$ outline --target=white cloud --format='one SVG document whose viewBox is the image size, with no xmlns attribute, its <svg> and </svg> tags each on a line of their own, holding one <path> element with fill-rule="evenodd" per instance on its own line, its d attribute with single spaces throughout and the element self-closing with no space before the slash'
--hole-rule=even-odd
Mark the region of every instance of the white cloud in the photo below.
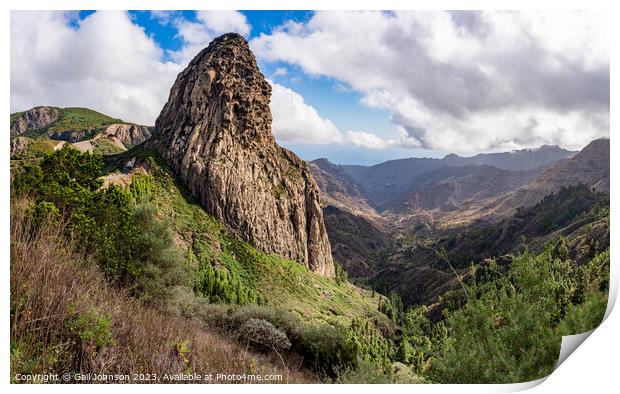
<svg viewBox="0 0 620 394">
<path fill-rule="evenodd" d="M 176 75 L 182 69 L 177 64 L 160 61 L 163 53 L 156 43 L 145 34 L 143 30 L 132 22 L 126 13 L 113 11 L 97 12 L 78 22 L 76 29 L 67 25 L 74 14 L 59 12 L 37 12 L 13 11 L 11 17 L 11 112 L 22 110 L 38 105 L 73 106 L 88 107 L 133 122 L 152 124 L 164 104 Z"/>
<path fill-rule="evenodd" d="M 272 129 L 274 134 L 278 141 L 287 142 L 296 142 L 318 144 L 337 143 L 341 143 L 343 140 L 342 134 L 334 124 L 329 120 L 321 117 L 314 108 L 306 103 L 301 95 L 294 91 L 288 88 L 273 82 L 269 81 L 272 86 L 272 95 L 270 104 L 273 120 Z"/>
<path fill-rule="evenodd" d="M 421 144 L 415 139 L 409 136 L 402 127 L 398 127 L 400 134 L 398 138 L 388 139 L 384 139 L 376 135 L 376 134 L 363 131 L 347 131 L 346 136 L 346 141 L 354 146 L 374 150 L 384 149 L 397 147 L 400 148 L 420 148 Z"/>
<path fill-rule="evenodd" d="M 271 76 L 271 78 L 275 78 L 275 77 L 287 75 L 288 71 L 287 68 L 283 67 L 278 67 L 275 71 Z"/>
<path fill-rule="evenodd" d="M 250 43 L 258 57 L 265 61 L 280 61 L 299 66 L 308 74 L 331 77 L 362 93 L 362 105 L 390 110 L 392 121 L 406 133 L 406 140 L 382 143 L 364 134 L 350 134 L 358 144 L 389 147 L 396 143 L 460 152 L 533 146 L 543 143 L 555 143 L 571 148 L 579 148 L 593 138 L 609 135 L 609 57 L 605 22 L 588 13 L 575 12 L 318 12 L 305 24 L 289 22 L 269 35 L 262 34 Z"/>
<path fill-rule="evenodd" d="M 360 131 L 348 131 L 347 136 L 353 145 L 357 147 L 361 147 L 369 149 L 384 149 L 395 145 L 395 142 L 390 140 L 384 140 L 374 134 L 368 132 Z"/>
<path fill-rule="evenodd" d="M 177 62 L 184 65 L 188 64 L 198 52 L 207 46 L 213 39 L 222 34 L 230 32 L 235 32 L 247 37 L 251 30 L 251 27 L 247 21 L 246 16 L 237 11 L 196 11 L 196 21 L 190 21 L 181 17 L 175 18 L 172 22 L 178 31 L 177 35 L 183 40 L 184 44 L 180 50 L 171 52 L 171 57 Z"/>
</svg>

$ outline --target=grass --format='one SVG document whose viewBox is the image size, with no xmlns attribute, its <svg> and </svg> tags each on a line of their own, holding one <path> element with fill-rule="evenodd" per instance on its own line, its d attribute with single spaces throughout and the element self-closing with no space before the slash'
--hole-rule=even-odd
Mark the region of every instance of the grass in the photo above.
<svg viewBox="0 0 620 394">
<path fill-rule="evenodd" d="M 129 296 L 126 290 L 113 287 L 107 283 L 102 273 L 88 257 L 73 253 L 73 245 L 64 237 L 63 226 L 48 224 L 35 231 L 29 222 L 27 212 L 28 200 L 11 201 L 11 305 L 10 323 L 11 345 L 11 377 L 21 374 L 69 373 L 96 374 L 128 374 L 131 382 L 137 374 L 155 374 L 161 378 L 165 374 L 195 373 L 204 375 L 220 373 L 239 374 L 282 374 L 283 382 L 304 383 L 316 381 L 316 376 L 298 369 L 299 362 L 271 354 L 257 354 L 238 344 L 235 339 L 205 329 L 203 323 L 150 307 Z"/>
<path fill-rule="evenodd" d="M 100 113 L 90 109 L 84 108 L 64 108 L 59 119 L 47 129 L 51 132 L 61 132 L 69 130 L 74 131 L 85 131 L 94 130 L 113 123 L 123 123 L 123 121 Z"/>
<path fill-rule="evenodd" d="M 338 284 L 335 280 L 317 275 L 301 264 L 276 255 L 261 252 L 230 234 L 223 225 L 205 211 L 176 181 L 174 175 L 152 154 L 148 162 L 148 170 L 154 181 L 153 200 L 161 216 L 171 221 L 172 226 L 177 235 L 177 243 L 186 251 L 188 264 L 197 269 L 207 261 L 212 263 L 216 268 L 226 270 L 241 281 L 242 285 L 251 290 L 258 292 L 267 303 L 277 308 L 289 311 L 310 322 L 348 325 L 355 318 L 366 318 L 383 326 L 391 324 L 385 315 L 378 311 L 378 305 L 382 296 L 356 287 L 348 283 Z"/>
<path fill-rule="evenodd" d="M 95 146 L 93 150 L 93 153 L 104 155 L 116 154 L 125 151 L 121 148 L 108 139 L 106 138 L 101 138 L 94 141 L 95 142 Z"/>
</svg>

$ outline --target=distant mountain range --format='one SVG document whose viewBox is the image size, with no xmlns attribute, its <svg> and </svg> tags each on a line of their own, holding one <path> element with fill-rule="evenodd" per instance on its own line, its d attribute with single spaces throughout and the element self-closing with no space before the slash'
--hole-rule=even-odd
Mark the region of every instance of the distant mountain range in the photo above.
<svg viewBox="0 0 620 394">
<path fill-rule="evenodd" d="M 491 250 L 509 250 L 514 247 L 519 234 L 531 234 L 520 218 L 515 216 L 521 207 L 533 207 L 547 196 L 566 187 L 579 185 L 609 194 L 610 160 L 609 139 L 597 139 L 578 152 L 571 152 L 558 147 L 544 146 L 539 149 L 479 155 L 467 159 L 451 154 L 442 159 L 415 158 L 385 162 L 371 167 L 335 165 L 324 158 L 311 162 L 310 167 L 322 193 L 326 225 L 335 260 L 341 262 L 353 277 L 364 278 L 385 291 L 397 291 L 408 304 L 432 302 L 436 297 L 454 286 L 454 275 L 430 264 L 438 259 L 434 251 L 420 246 L 453 232 L 473 235 L 459 239 L 455 246 L 440 244 L 460 256 L 476 256 L 472 248 L 494 234 L 502 234 L 504 245 L 496 244 Z M 548 209 L 544 214 L 558 217 L 575 202 L 575 196 L 586 199 L 579 209 L 594 204 L 581 192 L 567 196 L 558 212 Z M 574 234 L 575 244 L 581 243 L 584 223 L 577 221 L 566 229 L 565 234 Z M 410 237 L 425 240 L 410 251 L 406 246 Z M 502 222 L 501 230 L 495 229 L 491 233 L 475 232 Z M 609 230 L 603 226 L 596 238 L 604 241 Z M 547 232 L 536 232 L 536 239 L 546 239 Z"/>
<path fill-rule="evenodd" d="M 378 223 L 385 219 L 391 222 L 400 222 L 406 219 L 427 220 L 440 220 L 457 223 L 506 216 L 518 206 L 532 204 L 545 195 L 562 186 L 583 182 L 603 190 L 609 190 L 609 139 L 600 139 L 592 142 L 580 152 L 569 151 L 559 147 L 546 145 L 536 149 L 527 149 L 503 153 L 481 154 L 471 157 L 462 157 L 451 154 L 442 159 L 414 158 L 389 161 L 372 166 L 336 165 L 323 158 L 311 162 L 311 168 L 322 192 L 325 205 L 334 205 L 356 214 L 362 214 Z"/>
</svg>

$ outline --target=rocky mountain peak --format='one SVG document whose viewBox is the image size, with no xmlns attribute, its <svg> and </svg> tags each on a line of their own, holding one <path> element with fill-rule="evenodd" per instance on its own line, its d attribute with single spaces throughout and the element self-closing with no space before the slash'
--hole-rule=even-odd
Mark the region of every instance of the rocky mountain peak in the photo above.
<svg viewBox="0 0 620 394">
<path fill-rule="evenodd" d="M 11 122 L 10 129 L 11 135 L 19 135 L 29 130 L 35 130 L 44 128 L 55 122 L 60 117 L 61 113 L 60 108 L 45 106 L 39 106 L 28 110 L 20 114 Z"/>
<path fill-rule="evenodd" d="M 246 40 L 238 34 L 230 33 L 217 38 L 198 54 L 178 76 L 169 97 L 156 122 L 152 138 L 147 144 L 159 152 L 203 206 L 243 239 L 265 252 L 278 254 L 304 264 L 314 271 L 326 276 L 333 276 L 334 267 L 320 203 L 319 190 L 305 162 L 291 152 L 276 145 L 271 128 L 272 119 L 269 106 L 271 87 L 260 71 Z"/>
</svg>

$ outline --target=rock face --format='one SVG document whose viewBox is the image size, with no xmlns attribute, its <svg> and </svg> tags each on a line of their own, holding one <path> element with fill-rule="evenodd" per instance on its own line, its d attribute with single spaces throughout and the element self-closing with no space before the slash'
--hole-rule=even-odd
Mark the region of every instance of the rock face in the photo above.
<svg viewBox="0 0 620 394">
<path fill-rule="evenodd" d="M 20 136 L 11 140 L 10 145 L 10 153 L 11 157 L 22 153 L 26 151 L 30 142 L 30 139 L 25 137 Z"/>
<path fill-rule="evenodd" d="M 113 136 L 119 139 L 125 146 L 129 148 L 133 146 L 138 145 L 150 138 L 151 134 L 149 127 L 132 124 L 112 124 L 105 129 L 104 134 L 107 136 Z"/>
<path fill-rule="evenodd" d="M 265 252 L 274 253 L 298 261 L 323 276 L 333 276 L 334 267 L 320 203 L 319 190 L 305 162 L 291 152 L 278 146 L 271 131 L 272 119 L 269 106 L 271 88 L 260 71 L 245 39 L 238 34 L 228 33 L 216 39 L 196 56 L 184 71 L 179 74 L 171 90 L 169 98 L 156 122 L 153 135 L 147 144 L 160 152 L 193 195 L 197 197 L 203 206 L 242 238 Z"/>
<path fill-rule="evenodd" d="M 48 137 L 53 140 L 66 141 L 70 143 L 75 143 L 80 141 L 84 139 L 89 135 L 89 131 L 64 130 L 65 131 L 60 131 L 48 132 Z"/>
<path fill-rule="evenodd" d="M 59 108 L 44 106 L 36 107 L 24 112 L 11 124 L 10 131 L 11 135 L 19 135 L 29 130 L 37 130 L 48 126 L 56 121 L 60 116 L 61 112 Z"/>
</svg>

